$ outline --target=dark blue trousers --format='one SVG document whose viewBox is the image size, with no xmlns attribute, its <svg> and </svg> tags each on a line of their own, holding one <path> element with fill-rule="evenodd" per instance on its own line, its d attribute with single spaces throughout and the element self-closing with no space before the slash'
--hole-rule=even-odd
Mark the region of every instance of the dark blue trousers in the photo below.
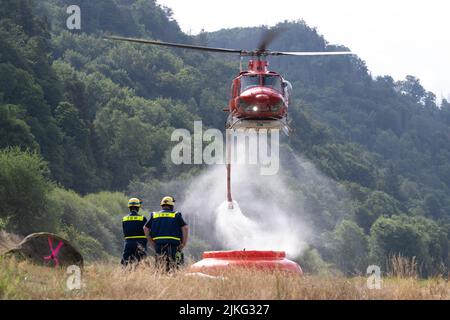
<svg viewBox="0 0 450 320">
<path fill-rule="evenodd" d="M 124 245 L 123 254 L 121 262 L 121 264 L 126 266 L 129 263 L 138 262 L 145 258 L 147 254 L 147 239 L 127 239 L 129 240 L 125 240 Z"/>
<path fill-rule="evenodd" d="M 156 243 L 155 246 L 156 258 L 156 262 L 158 267 L 163 267 L 165 266 L 166 271 L 170 271 L 170 270 L 178 267 L 176 259 L 176 256 L 178 249 L 179 244 L 163 243 Z"/>
</svg>

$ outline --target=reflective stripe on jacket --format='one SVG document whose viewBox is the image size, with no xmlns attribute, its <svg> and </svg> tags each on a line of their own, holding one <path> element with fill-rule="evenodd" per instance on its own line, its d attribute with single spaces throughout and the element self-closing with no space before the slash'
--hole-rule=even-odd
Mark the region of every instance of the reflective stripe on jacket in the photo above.
<svg viewBox="0 0 450 320">
<path fill-rule="evenodd" d="M 144 225 L 146 224 L 147 220 L 144 216 L 140 215 L 133 211 L 128 215 L 124 217 L 123 216 L 122 222 L 123 232 L 125 240 L 138 239 L 146 239 L 143 229 Z"/>
</svg>

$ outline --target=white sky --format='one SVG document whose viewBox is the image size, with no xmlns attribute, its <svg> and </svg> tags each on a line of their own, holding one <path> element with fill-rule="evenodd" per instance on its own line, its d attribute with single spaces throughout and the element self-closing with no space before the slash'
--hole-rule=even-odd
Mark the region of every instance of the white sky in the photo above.
<svg viewBox="0 0 450 320">
<path fill-rule="evenodd" d="M 402 79 L 408 74 L 418 77 L 425 88 L 435 93 L 440 101 L 441 97 L 450 98 L 450 1 L 444 0 L 322 0 L 156 0 L 160 4 L 173 8 L 175 18 L 184 32 L 194 34 L 198 33 L 202 28 L 208 31 L 215 31 L 224 28 L 266 25 L 272 26 L 281 21 L 304 19 L 309 26 L 314 27 L 332 44 L 341 44 L 348 47 L 366 62 L 373 75 L 391 75 L 395 80 Z"/>
</svg>

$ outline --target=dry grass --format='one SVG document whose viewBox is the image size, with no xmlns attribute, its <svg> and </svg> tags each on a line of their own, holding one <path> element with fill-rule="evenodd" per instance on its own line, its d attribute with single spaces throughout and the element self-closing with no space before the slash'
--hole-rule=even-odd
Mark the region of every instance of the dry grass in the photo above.
<svg viewBox="0 0 450 320">
<path fill-rule="evenodd" d="M 22 238 L 16 235 L 8 233 L 2 230 L 0 230 L 0 254 L 1 254 L 11 249 L 17 245 L 18 244 L 19 244 L 22 239 Z"/>
<path fill-rule="evenodd" d="M 68 276 L 64 270 L 50 269 L 4 258 L 0 263 L 0 299 L 161 299 L 245 299 L 350 299 L 450 299 L 450 286 L 447 280 L 439 278 L 427 280 L 418 280 L 414 278 L 383 278 L 382 288 L 378 290 L 369 290 L 366 285 L 367 278 L 354 278 L 307 276 L 300 278 L 279 273 L 267 273 L 242 270 L 228 273 L 224 277 L 215 279 L 189 275 L 182 271 L 169 275 L 160 272 L 151 265 L 142 265 L 134 270 L 124 270 L 119 266 L 108 264 L 95 264 L 87 266 L 82 272 L 83 288 L 71 291 L 65 287 Z"/>
<path fill-rule="evenodd" d="M 410 258 L 404 257 L 400 255 L 394 255 L 389 259 L 388 268 L 388 274 L 390 277 L 401 278 L 418 278 L 418 272 L 417 261 L 415 257 Z"/>
</svg>

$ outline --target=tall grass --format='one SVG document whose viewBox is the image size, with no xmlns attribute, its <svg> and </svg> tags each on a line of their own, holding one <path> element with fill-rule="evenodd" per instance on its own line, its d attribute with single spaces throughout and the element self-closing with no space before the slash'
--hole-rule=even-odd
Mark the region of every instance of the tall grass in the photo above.
<svg viewBox="0 0 450 320">
<path fill-rule="evenodd" d="M 5 232 L 5 231 L 0 229 L 0 254 L 1 254 L 11 249 L 17 245 L 18 244 L 19 244 L 22 238 L 16 235 L 9 233 Z"/>
<path fill-rule="evenodd" d="M 171 274 L 167 274 L 156 269 L 151 261 L 136 268 L 123 269 L 119 266 L 111 264 L 90 264 L 82 272 L 82 289 L 70 291 L 66 286 L 68 275 L 64 269 L 51 269 L 9 259 L 0 259 L 0 299 L 154 299 L 158 300 L 169 299 L 231 299 L 281 299 L 285 300 L 296 299 L 450 299 L 450 286 L 447 280 L 439 278 L 427 280 L 418 280 L 414 278 L 383 278 L 382 288 L 378 290 L 367 289 L 367 279 L 363 277 L 350 278 L 330 276 L 310 276 L 300 277 L 278 273 L 257 272 L 249 270 L 233 270 L 216 278 L 189 274 L 184 270 Z"/>
<path fill-rule="evenodd" d="M 388 261 L 388 276 L 398 278 L 412 278 L 417 279 L 419 274 L 418 270 L 416 257 L 408 258 L 403 256 L 399 254 L 397 255 L 392 255 Z"/>
</svg>

